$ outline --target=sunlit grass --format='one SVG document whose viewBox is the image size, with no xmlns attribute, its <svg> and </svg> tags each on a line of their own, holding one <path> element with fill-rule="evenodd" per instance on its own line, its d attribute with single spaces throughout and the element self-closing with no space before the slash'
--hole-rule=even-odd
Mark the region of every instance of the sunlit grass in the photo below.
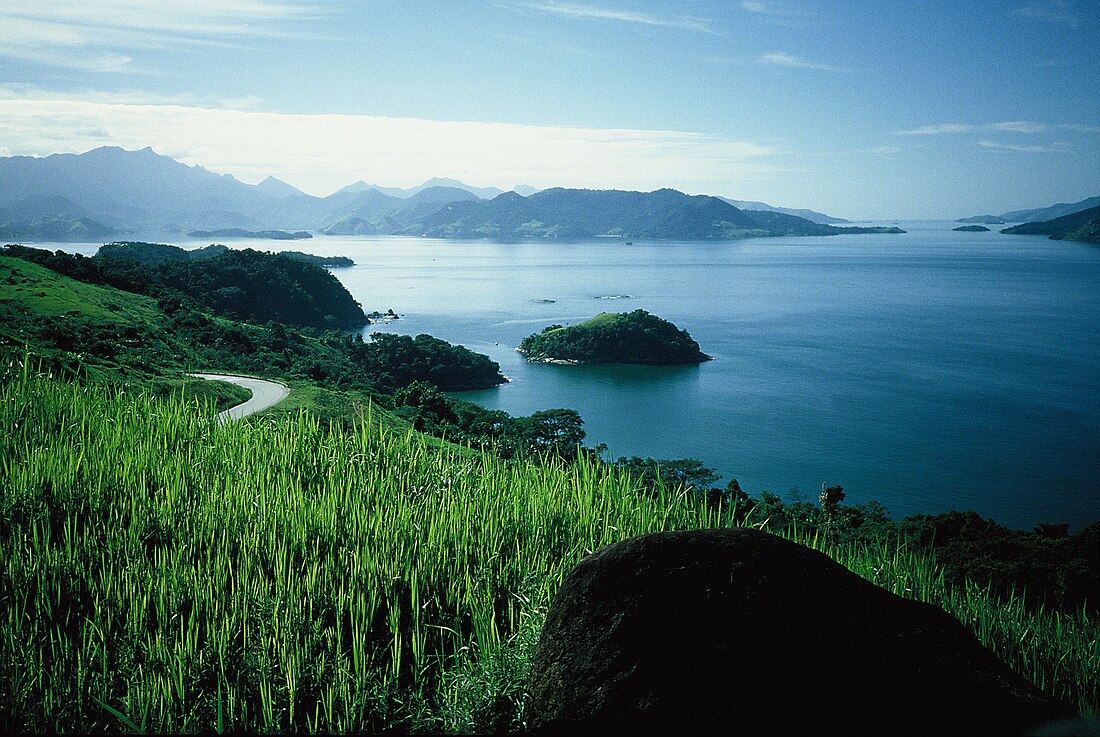
<svg viewBox="0 0 1100 737">
<path fill-rule="evenodd" d="M 551 596 L 575 561 L 601 546 L 644 532 L 729 524 L 728 514 L 698 505 L 686 494 L 642 495 L 626 477 L 591 462 L 506 463 L 491 455 L 451 450 L 414 433 L 393 433 L 366 419 L 350 431 L 303 414 L 220 426 L 188 402 L 52 380 L 15 365 L 0 386 L 0 634 L 0 720 L 17 729 L 35 731 L 368 731 L 389 728 L 432 731 L 472 731 L 519 727 L 525 668 Z M 1012 603 L 1002 608 L 980 591 L 948 592 L 932 561 L 896 549 L 828 551 L 885 588 L 942 604 L 976 629 L 1014 667 L 1086 708 L 1096 704 L 1097 626 L 1081 617 L 1030 614 Z"/>
</svg>

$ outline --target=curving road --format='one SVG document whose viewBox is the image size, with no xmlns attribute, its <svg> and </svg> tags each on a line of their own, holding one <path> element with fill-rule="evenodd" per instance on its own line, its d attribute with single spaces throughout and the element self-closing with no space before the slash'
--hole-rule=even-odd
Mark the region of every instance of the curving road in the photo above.
<svg viewBox="0 0 1100 737">
<path fill-rule="evenodd" d="M 278 403 L 287 397 L 290 393 L 290 388 L 282 383 L 250 377 L 234 375 L 203 373 L 192 373 L 188 376 L 209 380 L 224 381 L 246 388 L 252 393 L 252 397 L 245 402 L 218 413 L 216 418 L 220 424 L 241 418 L 261 411 Z"/>
</svg>

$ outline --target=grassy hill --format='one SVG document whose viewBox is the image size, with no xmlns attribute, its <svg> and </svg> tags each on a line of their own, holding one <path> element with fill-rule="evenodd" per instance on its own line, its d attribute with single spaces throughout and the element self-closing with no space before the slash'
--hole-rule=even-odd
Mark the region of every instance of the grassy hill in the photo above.
<svg viewBox="0 0 1100 737">
<path fill-rule="evenodd" d="M 736 511 L 672 488 L 643 494 L 627 475 L 584 458 L 568 463 L 511 462 L 427 444 L 421 435 L 385 433 L 372 424 L 323 425 L 306 414 L 224 426 L 211 422 L 213 410 L 133 390 L 122 392 L 47 379 L 17 363 L 0 380 L 0 486 L 0 684 L 1 720 L 16 731 L 403 731 L 484 733 L 519 729 L 526 668 L 550 598 L 571 566 L 590 550 L 643 532 L 738 524 Z M 808 541 L 889 591 L 944 606 L 972 628 L 997 654 L 1040 685 L 1094 714 L 1100 665 L 1097 623 L 1082 616 L 1026 611 L 1016 599 L 998 603 L 979 588 L 949 589 L 929 556 L 891 545 L 835 547 L 823 537 Z"/>
</svg>

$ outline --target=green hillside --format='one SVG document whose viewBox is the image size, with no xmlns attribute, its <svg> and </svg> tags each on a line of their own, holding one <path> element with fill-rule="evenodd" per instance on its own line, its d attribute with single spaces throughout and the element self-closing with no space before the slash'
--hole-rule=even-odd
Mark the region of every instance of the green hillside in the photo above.
<svg viewBox="0 0 1100 737">
<path fill-rule="evenodd" d="M 210 422 L 212 408 L 47 379 L 17 362 L 0 380 L 0 508 L 0 685 L 0 715 L 15 732 L 373 732 L 482 733 L 520 730 L 525 673 L 549 601 L 569 568 L 592 549 L 644 532 L 739 524 L 744 512 L 674 488 L 643 491 L 626 474 L 584 458 L 568 463 L 511 462 L 427 444 L 419 434 L 396 435 L 363 423 L 347 428 L 301 415 L 223 426 Z M 1095 649 L 1097 623 L 1081 615 L 1026 611 L 1017 598 L 998 603 L 979 587 L 949 588 L 928 555 L 886 543 L 836 547 L 823 537 L 806 540 L 889 591 L 943 606 L 969 625 L 998 655 L 1038 684 L 1095 714 L 1100 657 Z"/>
</svg>

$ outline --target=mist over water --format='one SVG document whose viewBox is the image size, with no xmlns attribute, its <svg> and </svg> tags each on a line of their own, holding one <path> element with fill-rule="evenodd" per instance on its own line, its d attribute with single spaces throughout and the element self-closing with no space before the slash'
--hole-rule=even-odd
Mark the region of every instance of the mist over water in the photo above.
<svg viewBox="0 0 1100 737">
<path fill-rule="evenodd" d="M 607 238 L 580 243 L 499 244 L 400 238 L 319 237 L 306 242 L 238 241 L 228 246 L 352 256 L 356 267 L 332 270 L 367 311 L 394 309 L 402 319 L 366 328 L 412 334 L 426 333 L 492 356 L 512 382 L 495 389 L 458 395 L 487 407 L 521 415 L 552 407 L 574 407 L 585 419 L 589 444 L 607 443 L 610 456 L 697 457 L 754 495 L 763 490 L 815 502 L 822 482 L 842 485 L 851 504 L 877 499 L 895 516 L 972 509 L 1003 524 L 1029 529 L 1039 522 L 1069 522 L 1076 528 L 1100 517 L 1100 247 L 1030 236 L 951 232 L 952 222 L 900 223 L 908 234 L 756 239 L 718 243 L 624 243 Z M 689 367 L 563 366 L 527 363 L 514 349 L 524 337 L 553 323 L 577 323 L 604 311 L 621 312 L 643 308 L 685 329 L 717 360 Z"/>
</svg>

